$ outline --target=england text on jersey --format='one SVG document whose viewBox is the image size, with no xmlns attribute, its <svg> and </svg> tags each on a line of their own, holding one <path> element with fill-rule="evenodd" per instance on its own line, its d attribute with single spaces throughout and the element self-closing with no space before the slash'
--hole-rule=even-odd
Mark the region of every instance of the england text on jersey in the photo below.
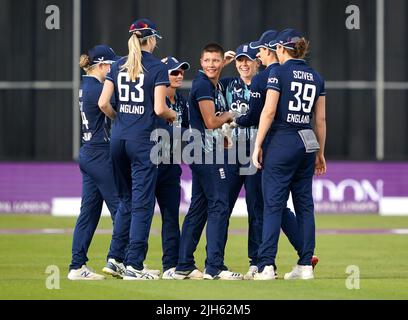
<svg viewBox="0 0 408 320">
<path fill-rule="evenodd" d="M 120 107 L 119 111 L 122 113 L 135 114 L 141 115 L 144 114 L 145 110 L 145 107 L 143 106 L 137 105 L 133 105 L 121 104 Z"/>
<path fill-rule="evenodd" d="M 304 124 L 310 124 L 310 117 L 309 115 L 305 115 L 295 114 L 289 113 L 287 118 L 287 122 L 291 123 Z"/>
</svg>

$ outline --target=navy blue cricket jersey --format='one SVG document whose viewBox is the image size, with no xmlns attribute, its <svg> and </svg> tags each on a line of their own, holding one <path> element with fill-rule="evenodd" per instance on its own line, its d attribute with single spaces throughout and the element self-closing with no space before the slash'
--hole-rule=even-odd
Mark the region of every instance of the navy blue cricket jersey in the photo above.
<svg viewBox="0 0 408 320">
<path fill-rule="evenodd" d="M 112 138 L 136 141 L 150 139 L 151 132 L 156 128 L 156 116 L 154 110 L 154 91 L 156 86 L 163 85 L 169 86 L 168 70 L 165 64 L 148 52 L 142 50 L 142 62 L 144 73 L 139 75 L 136 81 L 131 82 L 127 70 L 121 70 L 126 61 L 127 57 L 122 58 L 112 65 L 111 71 L 106 79 L 114 83 L 115 89 L 115 94 L 117 102 L 117 115 L 112 130 Z"/>
<path fill-rule="evenodd" d="M 111 121 L 101 111 L 98 105 L 99 98 L 103 89 L 103 83 L 93 76 L 83 75 L 79 95 L 79 103 L 82 122 L 82 142 L 84 146 L 101 147 L 109 147 Z M 114 97 L 112 97 L 111 102 L 114 106 Z"/>
<path fill-rule="evenodd" d="M 209 100 L 213 101 L 215 106 L 215 114 L 220 115 L 227 110 L 226 102 L 223 94 L 221 85 L 219 83 L 216 88 L 201 69 L 193 81 L 189 96 L 189 115 L 191 128 L 199 130 L 201 133 L 203 145 L 202 146 L 205 153 L 213 152 L 216 144 L 215 138 L 222 135 L 221 128 L 212 130 L 205 132 L 206 128 L 199 106 L 199 101 Z"/>
<path fill-rule="evenodd" d="M 277 67 L 280 66 L 279 63 L 274 63 L 269 65 L 266 69 L 260 72 L 252 78 L 250 88 L 250 92 L 249 111 L 244 115 L 236 119 L 236 123 L 241 126 L 248 127 L 255 126 L 259 125 L 260 116 L 262 112 L 266 98 L 266 94 L 267 90 L 266 87 L 269 75 L 272 70 Z"/>
<path fill-rule="evenodd" d="M 272 130 L 289 128 L 300 129 L 312 129 L 312 118 L 315 104 L 318 98 L 325 95 L 325 88 L 324 81 L 319 74 L 306 64 L 305 60 L 297 59 L 290 59 L 282 65 L 271 70 L 268 80 L 267 89 L 275 90 L 280 92 L 280 96 L 274 121 L 272 125 Z"/>
</svg>

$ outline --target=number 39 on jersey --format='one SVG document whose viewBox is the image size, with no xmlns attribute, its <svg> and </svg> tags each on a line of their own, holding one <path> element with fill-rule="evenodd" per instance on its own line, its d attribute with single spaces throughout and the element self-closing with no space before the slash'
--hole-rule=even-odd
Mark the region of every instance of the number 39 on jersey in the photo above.
<svg viewBox="0 0 408 320">
<path fill-rule="evenodd" d="M 316 95 L 316 86 L 312 84 L 304 84 L 300 82 L 293 81 L 291 84 L 291 90 L 293 93 L 296 101 L 289 101 L 288 107 L 289 111 L 297 112 L 296 114 L 288 113 L 287 122 L 293 123 L 310 124 L 310 114 L 312 110 L 314 103 Z"/>
</svg>

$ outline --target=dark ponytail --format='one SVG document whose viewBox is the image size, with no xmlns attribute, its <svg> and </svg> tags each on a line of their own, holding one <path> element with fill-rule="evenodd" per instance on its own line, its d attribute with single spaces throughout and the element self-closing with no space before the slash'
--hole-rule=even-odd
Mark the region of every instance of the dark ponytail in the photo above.
<svg viewBox="0 0 408 320">
<path fill-rule="evenodd" d="M 305 38 L 301 38 L 295 45 L 295 46 L 294 50 L 288 50 L 289 53 L 293 58 L 298 59 L 304 59 L 309 52 L 310 50 L 310 43 Z"/>
</svg>

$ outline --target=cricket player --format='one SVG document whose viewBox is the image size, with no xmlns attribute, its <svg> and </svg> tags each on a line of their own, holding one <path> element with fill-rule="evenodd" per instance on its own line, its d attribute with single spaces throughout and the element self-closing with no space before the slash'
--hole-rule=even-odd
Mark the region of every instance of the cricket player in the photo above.
<svg viewBox="0 0 408 320">
<path fill-rule="evenodd" d="M 99 106 L 106 115 L 115 121 L 112 131 L 111 146 L 111 151 L 115 181 L 119 193 L 120 205 L 116 217 L 107 264 L 103 271 L 126 280 L 155 280 L 159 278 L 157 274 L 144 269 L 143 263 L 147 255 L 149 233 L 154 211 L 157 167 L 151 160 L 151 151 L 154 146 L 155 142 L 151 140 L 151 135 L 156 126 L 157 115 L 171 123 L 176 119 L 176 112 L 168 108 L 166 104 L 166 88 L 169 84 L 167 67 L 157 58 L 152 55 L 157 43 L 157 38 L 161 38 L 156 26 L 151 20 L 143 18 L 135 21 L 130 27 L 129 31 L 131 35 L 128 42 L 129 54 L 115 63 L 107 78 L 99 102 Z M 116 113 L 109 102 L 113 93 L 117 98 L 118 104 Z M 127 267 L 124 274 L 123 267 Z"/>
<path fill-rule="evenodd" d="M 250 157 L 251 145 L 251 140 L 254 142 L 257 126 L 252 126 L 248 128 L 237 127 L 232 130 L 232 138 L 236 153 L 235 161 L 228 161 L 230 214 L 232 212 L 242 187 L 245 186 L 245 197 L 248 214 L 248 246 L 249 268 L 248 272 L 244 276 L 244 280 L 251 280 L 257 270 L 257 256 L 262 234 L 263 203 L 261 183 L 261 171 L 254 168 L 254 172 L 249 172 L 250 163 L 244 163 L 241 159 L 245 159 Z M 239 45 L 235 52 L 231 51 L 226 52 L 226 57 L 229 53 L 234 59 L 236 68 L 240 77 L 230 77 L 221 79 L 221 81 L 229 110 L 234 113 L 236 117 L 244 116 L 248 111 L 251 93 L 250 88 L 251 82 L 254 76 L 258 73 L 259 63 L 256 56 L 259 50 L 250 48 L 249 43 Z M 248 170 L 248 174 L 240 174 L 243 168 Z M 238 155 L 243 152 L 243 157 Z"/>
<path fill-rule="evenodd" d="M 169 123 L 159 117 L 157 127 L 168 132 L 168 138 L 160 140 L 162 157 L 158 167 L 158 172 L 155 193 L 162 217 L 162 241 L 163 255 L 162 259 L 163 269 L 162 279 L 169 280 L 173 280 L 173 276 L 178 261 L 180 236 L 179 217 L 179 213 L 181 193 L 181 186 L 180 181 L 182 170 L 179 164 L 174 159 L 173 154 L 173 150 L 179 150 L 181 153 L 181 138 L 185 130 L 189 129 L 188 110 L 188 102 L 178 90 L 181 86 L 184 78 L 184 72 L 190 68 L 189 62 L 180 62 L 175 58 L 170 56 L 162 60 L 167 66 L 170 85 L 167 88 L 167 93 L 166 102 L 168 107 L 177 113 L 177 120 L 173 123 Z"/>
<path fill-rule="evenodd" d="M 105 277 L 94 272 L 86 266 L 88 250 L 101 215 L 104 200 L 110 212 L 113 222 L 119 204 L 119 200 L 114 183 L 112 165 L 110 157 L 110 120 L 99 110 L 98 101 L 103 88 L 103 84 L 112 65 L 118 58 L 112 48 L 105 45 L 97 45 L 86 54 L 82 55 L 80 61 L 80 67 L 87 73 L 82 78 L 79 97 L 80 110 L 82 121 L 82 144 L 79 155 L 79 164 L 82 176 L 82 196 L 80 213 L 74 230 L 72 246 L 72 258 L 68 276 L 68 280 L 103 280 Z"/>
<path fill-rule="evenodd" d="M 190 165 L 192 172 L 192 193 L 191 204 L 182 226 L 180 245 L 179 259 L 174 278 L 178 280 L 186 279 L 229 280 L 242 280 L 243 276 L 238 273 L 230 271 L 224 264 L 224 258 L 225 236 L 227 232 L 230 213 L 227 174 L 227 167 L 223 164 L 217 164 L 216 157 L 218 151 L 224 157 L 224 143 L 217 143 L 222 135 L 221 128 L 224 124 L 232 121 L 233 117 L 227 110 L 226 102 L 219 83 L 220 75 L 224 65 L 224 49 L 217 44 L 207 44 L 202 51 L 200 62 L 202 67 L 193 82 L 189 97 L 189 112 L 191 128 L 200 131 L 200 153 L 194 155 L 199 161 Z M 204 275 L 195 265 L 194 254 L 203 229 L 207 222 L 206 235 L 207 243 Z"/>
<path fill-rule="evenodd" d="M 280 66 L 278 58 L 274 49 L 275 48 L 269 45 L 274 42 L 278 34 L 276 30 L 271 29 L 264 32 L 258 40 L 250 43 L 250 47 L 259 50 L 257 57 L 266 68 L 253 77 L 250 88 L 251 94 L 248 112 L 243 116 L 236 118 L 235 122 L 240 126 L 246 127 L 253 126 L 258 126 L 261 113 L 264 107 L 267 89 L 266 89 L 269 73 L 274 69 Z M 298 227 L 296 217 L 294 213 L 289 208 L 285 207 L 282 217 L 282 224 L 281 228 L 294 248 L 299 253 L 301 249 L 301 239 L 298 232 Z M 318 258 L 313 256 L 312 262 L 313 268 L 318 262 Z M 267 139 L 263 142 L 264 150 L 267 150 L 268 141 Z M 274 268 L 277 277 L 277 268 L 275 264 Z M 255 268 L 252 269 L 256 272 Z"/>
<path fill-rule="evenodd" d="M 285 274 L 285 279 L 314 279 L 312 260 L 315 247 L 315 233 L 314 206 L 312 194 L 312 182 L 313 174 L 320 175 L 326 173 L 326 164 L 324 154 L 326 134 L 325 109 L 325 90 L 324 81 L 318 73 L 306 64 L 304 60 L 309 48 L 309 43 L 299 32 L 293 29 L 284 29 L 268 46 L 275 49 L 281 66 L 271 69 L 267 84 L 267 94 L 265 106 L 262 112 L 253 157 L 254 164 L 259 168 L 263 168 L 263 175 L 264 215 L 262 241 L 258 256 L 258 271 L 255 275 L 254 280 L 275 280 L 275 264 L 282 217 L 290 191 L 292 194 L 298 226 L 298 231 L 301 241 L 301 247 L 298 251 L 299 259 L 296 265 L 290 273 Z M 262 146 L 267 135 L 269 140 L 264 153 Z M 312 125 L 312 117 L 315 117 L 315 135 Z"/>
</svg>

